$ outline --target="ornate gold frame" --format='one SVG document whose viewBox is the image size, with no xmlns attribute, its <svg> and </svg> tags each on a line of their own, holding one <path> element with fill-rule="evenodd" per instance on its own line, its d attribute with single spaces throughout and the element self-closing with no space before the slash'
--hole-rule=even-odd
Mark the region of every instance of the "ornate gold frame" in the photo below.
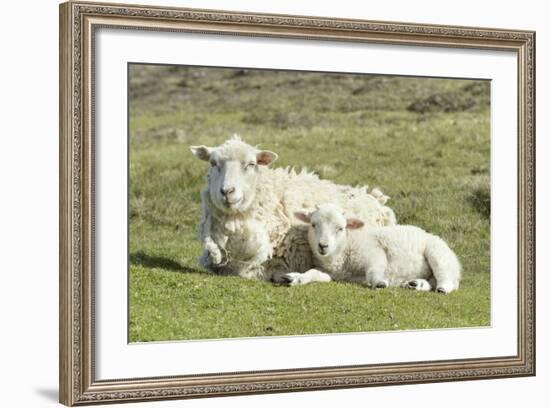
<svg viewBox="0 0 550 408">
<path fill-rule="evenodd" d="M 535 375 L 535 32 L 525 31 L 307 17 L 241 13 L 235 12 L 76 2 L 60 4 L 60 350 L 60 401 L 66 405 L 182 398 L 384 385 L 523 376 Z M 506 50 L 516 52 L 518 65 L 518 218 L 518 349 L 516 355 L 490 358 L 391 364 L 335 367 L 224 374 L 103 380 L 96 380 L 94 374 L 94 177 L 94 134 L 93 53 L 95 28 L 107 27 L 153 30 L 347 41 L 364 41 L 391 44 L 406 44 L 466 48 Z"/>
</svg>

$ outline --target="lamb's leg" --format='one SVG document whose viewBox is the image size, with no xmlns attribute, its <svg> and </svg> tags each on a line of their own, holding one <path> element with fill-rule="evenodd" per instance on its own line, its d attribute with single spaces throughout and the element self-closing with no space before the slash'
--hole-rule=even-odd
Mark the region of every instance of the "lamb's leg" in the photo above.
<svg viewBox="0 0 550 408">
<path fill-rule="evenodd" d="M 330 282 L 332 279 L 330 275 L 326 273 L 316 269 L 311 269 L 303 273 L 296 272 L 292 272 L 285 274 L 282 278 L 283 282 L 290 286 L 303 285 L 310 283 L 317 282 Z"/>
<path fill-rule="evenodd" d="M 366 273 L 366 284 L 369 288 L 378 289 L 385 288 L 389 286 L 389 281 L 386 277 L 387 259 L 385 252 L 380 248 L 370 248 L 368 256 L 369 264 Z"/>
<path fill-rule="evenodd" d="M 431 291 L 432 289 L 432 285 L 429 280 L 423 279 L 414 279 L 404 282 L 403 286 L 406 288 L 419 291 Z"/>
<path fill-rule="evenodd" d="M 454 290 L 458 289 L 460 277 L 460 264 L 455 254 L 442 239 L 435 237 L 426 244 L 425 257 L 429 264 L 436 282 L 436 292 L 447 294 Z"/>
<path fill-rule="evenodd" d="M 366 283 L 369 288 L 376 289 L 381 289 L 389 287 L 389 280 L 385 278 L 385 270 L 381 269 L 374 269 L 372 268 L 367 271 L 366 278 Z"/>
</svg>

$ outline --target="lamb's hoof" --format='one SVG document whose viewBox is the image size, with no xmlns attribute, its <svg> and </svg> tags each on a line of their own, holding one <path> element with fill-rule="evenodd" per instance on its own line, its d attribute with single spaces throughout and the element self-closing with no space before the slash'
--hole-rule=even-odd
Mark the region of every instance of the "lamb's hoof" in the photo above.
<svg viewBox="0 0 550 408">
<path fill-rule="evenodd" d="M 406 281 L 405 288 L 406 288 L 419 291 L 429 291 L 431 290 L 431 286 L 429 282 L 427 280 L 423 279 L 414 279 L 407 282 Z"/>
<path fill-rule="evenodd" d="M 437 286 L 436 291 L 437 293 L 448 294 L 452 292 L 453 290 L 457 289 L 457 285 L 452 283 L 453 282 L 442 282 Z"/>
<path fill-rule="evenodd" d="M 285 275 L 284 275 L 280 277 L 274 282 L 277 283 L 285 285 L 290 285 L 290 284 L 292 281 L 293 280 L 289 277 Z"/>
<path fill-rule="evenodd" d="M 294 286 L 302 284 L 301 273 L 296 272 L 292 272 L 281 276 L 279 279 L 279 283 L 280 283 L 287 286 Z"/>
<path fill-rule="evenodd" d="M 366 285 L 368 288 L 373 289 L 383 289 L 388 287 L 389 285 L 389 281 L 385 280 L 378 280 L 370 279 L 372 280 L 367 280 Z"/>
<path fill-rule="evenodd" d="M 376 289 L 384 289 L 388 287 L 388 282 L 384 281 L 380 281 L 376 283 L 375 286 Z"/>
</svg>

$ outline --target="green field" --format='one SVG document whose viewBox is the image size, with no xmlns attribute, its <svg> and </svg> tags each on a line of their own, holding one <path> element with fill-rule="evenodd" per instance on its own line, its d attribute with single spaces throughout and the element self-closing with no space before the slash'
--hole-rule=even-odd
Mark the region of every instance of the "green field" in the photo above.
<svg viewBox="0 0 550 408">
<path fill-rule="evenodd" d="M 130 65 L 130 246 L 129 250 L 130 342 L 416 329 L 483 326 L 490 325 L 490 87 L 488 82 L 461 80 L 224 69 Z M 447 296 L 400 289 L 371 290 L 359 285 L 335 282 L 288 287 L 207 273 L 197 264 L 201 249 L 196 233 L 200 215 L 200 193 L 208 165 L 192 156 L 188 146 L 197 144 L 218 145 L 236 132 L 247 141 L 280 154 L 275 166 L 306 167 L 337 183 L 377 185 L 392 198 L 388 203 L 396 212 L 399 223 L 417 225 L 446 239 L 463 264 L 463 278 L 460 290 Z"/>
</svg>

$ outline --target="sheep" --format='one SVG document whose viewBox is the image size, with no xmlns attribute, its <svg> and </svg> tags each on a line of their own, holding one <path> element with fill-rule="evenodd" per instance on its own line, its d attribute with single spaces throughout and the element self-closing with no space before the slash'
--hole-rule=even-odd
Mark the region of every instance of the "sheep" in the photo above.
<svg viewBox="0 0 550 408">
<path fill-rule="evenodd" d="M 201 193 L 201 220 L 199 226 L 199 237 L 204 250 L 199 260 L 200 266 L 214 273 L 236 275 L 247 278 L 277 281 L 285 273 L 292 271 L 307 271 L 312 265 L 312 258 L 307 239 L 307 229 L 292 216 L 294 212 L 303 208 L 311 208 L 330 199 L 337 202 L 351 215 L 360 217 L 370 226 L 395 224 L 395 215 L 391 209 L 380 202 L 388 199 L 381 193 L 376 197 L 368 193 L 366 186 L 358 187 L 339 185 L 327 180 L 320 179 L 317 175 L 306 170 L 298 171 L 292 168 L 273 168 L 269 167 L 278 157 L 276 153 L 266 150 L 260 150 L 246 143 L 239 136 L 235 136 L 218 147 L 191 146 L 191 151 L 198 159 L 209 162 L 211 166 L 206 177 L 206 185 Z"/>
<path fill-rule="evenodd" d="M 441 238 L 426 232 L 417 226 L 400 225 L 377 227 L 366 227 L 360 230 L 365 224 L 362 220 L 353 217 L 347 218 L 342 210 L 334 204 L 322 204 L 315 211 L 303 210 L 295 213 L 295 217 L 308 224 L 308 239 L 313 255 L 315 267 L 304 273 L 290 273 L 285 276 L 288 284 L 297 285 L 315 282 L 328 282 L 332 280 L 344 280 L 365 283 L 369 288 L 403 287 L 423 291 L 435 290 L 446 294 L 458 289 L 461 271 L 460 264 L 455 254 Z"/>
</svg>

